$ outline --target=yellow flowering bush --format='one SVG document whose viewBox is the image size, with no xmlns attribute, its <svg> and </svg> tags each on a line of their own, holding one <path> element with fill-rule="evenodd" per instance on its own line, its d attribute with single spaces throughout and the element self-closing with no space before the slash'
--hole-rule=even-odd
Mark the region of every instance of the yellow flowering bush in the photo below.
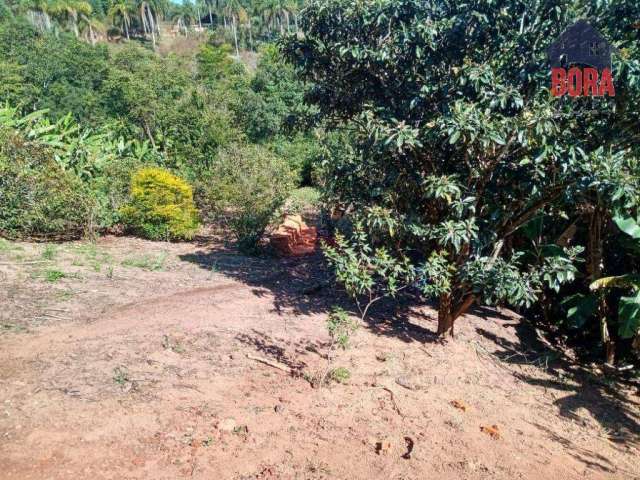
<svg viewBox="0 0 640 480">
<path fill-rule="evenodd" d="M 138 170 L 133 176 L 131 182 L 131 201 L 120 210 L 122 220 L 126 227 L 133 232 L 146 238 L 157 240 L 181 240 L 193 238 L 199 227 L 199 222 L 196 208 L 193 199 L 193 192 L 191 186 L 182 179 L 161 168 L 151 167 Z"/>
</svg>

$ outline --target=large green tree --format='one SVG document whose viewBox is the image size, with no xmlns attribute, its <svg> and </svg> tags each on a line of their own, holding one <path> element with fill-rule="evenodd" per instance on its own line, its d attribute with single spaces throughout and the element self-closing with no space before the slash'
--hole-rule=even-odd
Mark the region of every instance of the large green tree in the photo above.
<svg viewBox="0 0 640 480">
<path fill-rule="evenodd" d="M 475 302 L 525 304 L 534 302 L 545 285 L 555 288 L 575 275 L 574 261 L 581 248 L 552 248 L 537 262 L 524 257 L 517 238 L 523 227 L 541 214 L 552 211 L 561 201 L 575 206 L 575 199 L 594 185 L 601 185 L 605 196 L 638 173 L 633 160 L 637 153 L 639 66 L 636 23 L 640 17 L 637 1 L 496 0 L 314 0 L 300 18 L 304 35 L 289 36 L 282 44 L 286 55 L 313 86 L 308 99 L 318 105 L 330 128 L 347 131 L 348 144 L 325 162 L 326 194 L 353 212 L 353 235 L 327 251 L 339 278 L 357 298 L 365 297 L 367 305 L 384 295 L 414 289 L 439 299 L 438 334 L 452 335 L 455 320 Z M 587 18 L 620 49 L 613 66 L 618 97 L 593 99 L 556 99 L 549 94 L 550 72 L 545 49 L 567 27 L 580 18 Z M 637 191 L 631 186 L 622 188 L 617 201 L 627 209 L 636 209 Z"/>
</svg>

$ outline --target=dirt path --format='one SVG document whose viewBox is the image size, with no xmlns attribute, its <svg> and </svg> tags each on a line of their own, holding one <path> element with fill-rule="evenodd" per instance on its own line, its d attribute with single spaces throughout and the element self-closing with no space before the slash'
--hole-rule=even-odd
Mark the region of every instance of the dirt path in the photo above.
<svg viewBox="0 0 640 480">
<path fill-rule="evenodd" d="M 362 326 L 355 335 L 352 348 L 340 354 L 336 364 L 352 373 L 348 383 L 313 389 L 307 379 L 325 368 L 326 335 L 324 324 L 327 309 L 337 296 L 329 288 L 304 290 L 314 282 L 315 260 L 286 261 L 245 259 L 211 245 L 166 246 L 169 268 L 132 273 L 119 268 L 109 284 L 93 274 L 67 278 L 64 287 L 97 291 L 67 302 L 64 316 L 43 324 L 25 324 L 26 331 L 10 331 L 0 336 L 0 479 L 247 479 L 251 478 L 348 479 L 447 479 L 640 478 L 638 441 L 639 399 L 601 382 L 572 375 L 569 368 L 553 361 L 552 355 L 532 339 L 530 330 L 512 314 L 470 315 L 461 322 L 457 340 L 444 346 L 433 342 L 434 323 L 431 310 L 413 311 L 411 324 L 388 320 Z M 4 278 L 14 289 L 5 304 L 10 311 L 25 288 L 54 288 L 11 271 Z M 125 255 L 133 241 L 108 239 L 103 246 L 115 257 Z M 247 354 L 275 361 L 301 372 L 295 376 L 248 358 Z M 161 244 L 135 244 L 157 250 Z M 71 268 L 67 258 L 60 268 Z"/>
</svg>

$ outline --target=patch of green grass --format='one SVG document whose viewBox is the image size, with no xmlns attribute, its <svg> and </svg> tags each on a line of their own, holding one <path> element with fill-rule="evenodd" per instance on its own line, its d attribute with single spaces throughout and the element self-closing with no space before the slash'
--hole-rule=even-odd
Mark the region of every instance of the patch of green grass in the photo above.
<svg viewBox="0 0 640 480">
<path fill-rule="evenodd" d="M 343 367 L 339 367 L 332 369 L 329 374 L 329 378 L 335 382 L 345 384 L 351 377 L 351 373 L 347 368 Z"/>
<path fill-rule="evenodd" d="M 46 281 L 51 282 L 56 282 L 61 279 L 66 277 L 67 275 L 63 272 L 59 270 L 53 269 L 49 269 L 51 270 L 46 270 L 44 273 L 44 277 Z"/>
<path fill-rule="evenodd" d="M 113 260 L 112 256 L 104 251 L 99 249 L 95 243 L 91 242 L 83 243 L 75 247 L 74 252 L 81 256 L 79 258 L 75 258 L 72 264 L 75 266 L 83 266 L 87 265 L 95 272 L 101 272 L 104 264 L 111 264 Z"/>
<path fill-rule="evenodd" d="M 3 238 L 0 238 L 0 253 L 6 253 L 25 250 L 23 248 L 23 247 Z"/>
<path fill-rule="evenodd" d="M 41 257 L 46 260 L 52 260 L 56 257 L 57 253 L 57 248 L 56 246 L 51 244 L 47 244 L 44 248 L 41 253 Z"/>
<path fill-rule="evenodd" d="M 96 244 L 91 242 L 86 243 L 81 243 L 74 247 L 75 252 L 81 255 L 86 258 L 97 258 L 99 251 Z"/>
<path fill-rule="evenodd" d="M 313 210 L 319 208 L 321 199 L 319 191 L 312 187 L 302 187 L 293 191 L 290 195 L 286 203 L 286 208 L 289 213 L 301 213 L 305 210 L 309 209 Z"/>
<path fill-rule="evenodd" d="M 167 257 L 167 252 L 162 252 L 157 255 L 149 255 L 149 254 L 136 257 L 130 257 L 122 261 L 122 265 L 126 267 L 132 267 L 139 268 L 151 271 L 160 271 L 164 269 L 164 265 Z"/>
</svg>

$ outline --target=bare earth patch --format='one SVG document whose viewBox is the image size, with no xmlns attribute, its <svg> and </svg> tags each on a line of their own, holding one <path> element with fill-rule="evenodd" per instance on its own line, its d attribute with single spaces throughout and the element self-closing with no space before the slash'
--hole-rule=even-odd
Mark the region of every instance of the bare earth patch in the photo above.
<svg viewBox="0 0 640 480">
<path fill-rule="evenodd" d="M 574 369 L 539 342 L 530 328 L 513 313 L 478 310 L 460 321 L 456 340 L 445 345 L 434 342 L 435 313 L 426 307 L 395 318 L 381 314 L 355 332 L 351 349 L 339 354 L 336 365 L 349 370 L 348 381 L 314 389 L 308 380 L 324 369 L 328 338 L 324 324 L 329 307 L 341 297 L 328 285 L 318 257 L 280 260 L 242 257 L 212 240 L 181 244 L 154 243 L 134 239 L 106 237 L 95 244 L 67 243 L 52 247 L 28 243 L 0 245 L 0 479 L 254 479 L 372 479 L 558 479 L 640 478 L 639 435 L 640 408 L 637 393 Z M 292 374 L 253 359 L 257 357 L 293 370 Z"/>
</svg>

